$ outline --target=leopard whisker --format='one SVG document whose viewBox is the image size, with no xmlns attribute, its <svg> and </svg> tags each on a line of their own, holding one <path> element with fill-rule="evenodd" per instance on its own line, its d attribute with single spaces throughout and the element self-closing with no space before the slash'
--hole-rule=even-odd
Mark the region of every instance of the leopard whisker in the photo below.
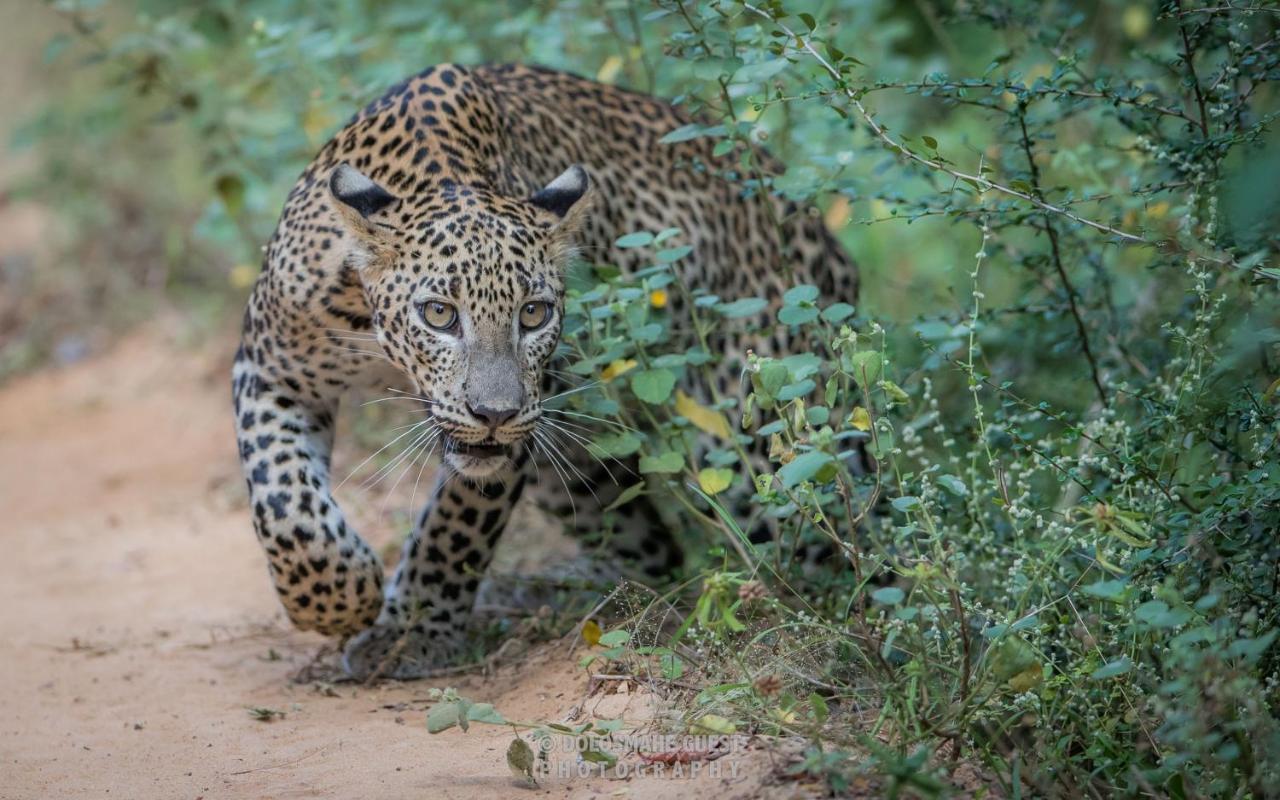
<svg viewBox="0 0 1280 800">
<path fill-rule="evenodd" d="M 539 435 L 539 431 L 536 429 L 532 432 L 535 449 L 543 455 L 561 481 L 571 505 L 573 517 L 573 524 L 577 526 L 577 513 L 573 493 L 569 487 L 569 483 L 565 475 L 550 453 L 550 449 Z"/>
<path fill-rule="evenodd" d="M 575 475 L 582 484 L 586 487 L 598 504 L 603 505 L 587 477 L 562 453 L 558 452 L 552 452 L 554 456 L 562 461 L 565 467 Z M 535 431 L 535 436 L 540 436 L 545 432 L 540 429 Z M 554 445 L 556 441 L 552 440 L 551 444 Z M 548 448 L 554 451 L 554 446 Z"/>
<path fill-rule="evenodd" d="M 381 453 L 409 435 L 413 434 L 416 429 L 429 424 L 435 420 L 428 419 L 417 423 L 407 431 L 401 434 L 373 453 L 357 465 L 333 490 L 335 491 L 340 488 L 363 467 Z"/>
<path fill-rule="evenodd" d="M 604 468 L 611 481 L 617 486 L 618 481 L 604 461 L 592 449 L 598 450 L 620 467 L 630 473 L 632 472 L 627 466 L 616 457 L 606 452 L 597 444 L 587 439 L 582 435 L 563 427 L 554 420 L 543 419 L 539 421 L 544 424 L 577 442 L 581 445 L 586 453 Z"/>
<path fill-rule="evenodd" d="M 379 513 L 379 520 L 385 515 L 386 504 L 400 483 L 412 469 L 419 456 L 426 452 L 430 445 L 432 431 L 425 436 L 420 445 L 415 445 L 412 455 L 405 459 L 407 466 L 401 471 L 400 475 L 388 490 L 384 496 Z"/>
<path fill-rule="evenodd" d="M 580 412 L 570 411 L 566 409 L 552 408 L 545 408 L 544 406 L 543 411 L 576 417 L 594 421 L 621 429 L 628 432 L 637 433 L 636 429 L 619 422 Z"/>
<path fill-rule="evenodd" d="M 425 403 L 430 401 L 422 400 L 418 398 L 404 397 L 382 397 L 362 403 L 362 407 L 378 403 L 390 401 L 413 401 Z M 414 413 L 431 413 L 431 409 L 416 409 L 410 411 Z"/>
<path fill-rule="evenodd" d="M 581 385 L 543 399 L 543 403 L 545 403 L 583 391 L 602 385 L 603 381 L 595 380 L 589 383 Z"/>
<path fill-rule="evenodd" d="M 371 489 L 383 480 L 405 461 L 430 435 L 433 431 L 429 429 L 420 433 L 416 439 L 387 464 L 382 467 L 372 476 L 363 483 L 361 489 Z"/>
<path fill-rule="evenodd" d="M 355 348 L 345 347 L 338 346 L 337 349 L 343 352 L 354 354 L 367 356 L 384 360 L 391 364 L 389 357 L 385 355 L 385 353 L 363 350 Z"/>
<path fill-rule="evenodd" d="M 422 459 L 422 463 L 416 476 L 413 490 L 411 494 L 409 509 L 413 510 L 416 504 L 416 496 L 422 475 L 434 452 L 439 442 L 441 431 L 437 428 L 432 434 L 431 438 L 428 440 L 429 448 Z"/>
</svg>

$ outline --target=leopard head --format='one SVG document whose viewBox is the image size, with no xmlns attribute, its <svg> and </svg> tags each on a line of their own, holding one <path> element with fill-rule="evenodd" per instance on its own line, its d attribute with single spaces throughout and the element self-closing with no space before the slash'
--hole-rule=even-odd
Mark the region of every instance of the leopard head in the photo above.
<svg viewBox="0 0 1280 800">
<path fill-rule="evenodd" d="M 514 447 L 532 434 L 541 412 L 542 370 L 557 346 L 562 326 L 565 267 L 573 252 L 573 241 L 589 202 L 583 200 L 592 186 L 584 168 L 574 165 L 529 198 L 509 198 L 485 188 L 442 180 L 424 192 L 399 198 L 351 166 L 342 164 L 332 171 L 327 185 L 344 230 L 351 235 L 348 263 L 358 270 L 371 311 L 374 331 L 385 353 L 412 381 L 440 432 L 445 464 L 469 479 L 483 479 L 508 466 Z"/>
</svg>

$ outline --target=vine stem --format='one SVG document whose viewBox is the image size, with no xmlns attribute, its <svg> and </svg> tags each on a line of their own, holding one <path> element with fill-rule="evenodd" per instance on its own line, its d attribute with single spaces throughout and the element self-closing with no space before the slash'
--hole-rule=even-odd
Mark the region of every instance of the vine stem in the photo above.
<svg viewBox="0 0 1280 800">
<path fill-rule="evenodd" d="M 1174 246 L 1192 253 L 1197 257 L 1222 266 L 1238 266 L 1234 259 L 1196 252 L 1170 241 L 1158 241 L 1077 215 L 1062 207 L 1037 198 L 1033 195 L 993 181 L 979 174 L 975 175 L 955 169 L 942 162 L 913 152 L 892 138 L 861 101 L 857 92 L 848 85 L 840 71 L 825 57 L 814 48 L 811 42 L 763 10 L 749 3 L 743 3 L 744 9 L 771 22 L 809 54 L 835 81 L 840 93 L 847 98 L 871 133 L 893 151 L 932 170 L 942 172 L 977 187 L 979 191 L 992 190 L 1008 196 L 1017 198 L 1041 210 L 1061 216 L 1076 223 L 1115 237 L 1123 242 L 1154 247 Z M 1255 265 L 1249 271 L 1270 280 L 1270 276 Z"/>
</svg>

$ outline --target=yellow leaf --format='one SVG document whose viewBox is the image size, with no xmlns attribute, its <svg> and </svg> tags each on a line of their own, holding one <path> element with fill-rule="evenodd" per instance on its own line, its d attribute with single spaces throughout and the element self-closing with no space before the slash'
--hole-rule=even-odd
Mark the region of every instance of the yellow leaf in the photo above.
<svg viewBox="0 0 1280 800">
<path fill-rule="evenodd" d="M 666 307 L 668 300 L 668 295 L 666 291 L 662 289 L 656 289 L 650 293 L 649 300 L 652 307 L 660 309 Z"/>
<path fill-rule="evenodd" d="M 588 620 L 583 624 L 582 631 L 582 636 L 589 646 L 597 646 L 602 634 L 602 628 L 593 620 Z"/>
<path fill-rule="evenodd" d="M 253 284 L 257 275 L 257 269 L 247 264 L 239 264 L 232 268 L 228 276 L 228 281 L 232 288 L 237 289 L 242 289 L 247 288 Z"/>
<path fill-rule="evenodd" d="M 1007 682 L 1009 687 L 1016 692 L 1021 693 L 1027 692 L 1033 689 L 1043 681 L 1043 670 L 1041 664 L 1037 664 L 1029 668 L 1012 676 Z"/>
<path fill-rule="evenodd" d="M 596 78 L 597 82 L 608 84 L 612 83 L 619 73 L 624 63 L 622 58 L 617 55 L 610 55 L 603 63 L 597 73 Z"/>
<path fill-rule="evenodd" d="M 1126 8 L 1121 17 L 1121 26 L 1126 36 L 1133 40 L 1140 40 L 1146 37 L 1152 26 L 1152 16 L 1149 10 L 1141 4 L 1132 4 Z"/>
<path fill-rule="evenodd" d="M 849 419 L 849 424 L 856 429 L 865 432 L 870 430 L 872 426 L 872 422 L 869 412 L 864 407 L 858 406 L 851 413 Z"/>
<path fill-rule="evenodd" d="M 779 434 L 773 434 L 770 438 L 769 443 L 768 458 L 772 461 L 780 460 L 787 450 L 786 446 Z"/>
<path fill-rule="evenodd" d="M 1147 208 L 1148 216 L 1153 219 L 1161 219 L 1166 216 L 1170 209 L 1170 203 L 1162 201 L 1153 204 Z"/>
<path fill-rule="evenodd" d="M 690 727 L 690 733 L 694 734 L 711 735 L 717 734 L 722 735 L 730 735 L 736 732 L 736 723 L 722 716 L 711 714 L 707 714 L 692 723 Z"/>
<path fill-rule="evenodd" d="M 848 223 L 850 216 L 850 205 L 847 199 L 842 194 L 834 199 L 824 215 L 824 222 L 827 229 L 834 232 L 840 230 Z"/>
<path fill-rule="evenodd" d="M 723 439 L 731 438 L 731 430 L 727 421 L 721 413 L 701 405 L 694 399 L 679 389 L 676 396 L 675 407 L 676 413 L 686 418 L 696 427 L 704 432 Z"/>
<path fill-rule="evenodd" d="M 724 491 L 730 486 L 734 474 L 732 470 L 721 468 L 703 468 L 698 474 L 700 488 L 708 495 L 714 495 Z"/>
<path fill-rule="evenodd" d="M 619 359 L 612 362 L 602 371 L 601 375 L 603 382 L 609 382 L 636 367 L 638 363 L 633 359 Z"/>
<path fill-rule="evenodd" d="M 1264 401 L 1271 401 L 1273 397 L 1275 397 L 1280 389 L 1280 378 L 1278 378 L 1272 382 L 1264 392 L 1262 397 Z"/>
<path fill-rule="evenodd" d="M 774 708 L 769 710 L 769 715 L 782 724 L 791 724 L 797 721 L 798 718 L 794 711 L 784 711 L 779 708 Z"/>
<path fill-rule="evenodd" d="M 314 104 L 310 104 L 304 113 L 302 123 L 302 129 L 309 142 L 314 144 L 322 142 L 334 123 L 332 116 L 321 106 Z"/>
</svg>

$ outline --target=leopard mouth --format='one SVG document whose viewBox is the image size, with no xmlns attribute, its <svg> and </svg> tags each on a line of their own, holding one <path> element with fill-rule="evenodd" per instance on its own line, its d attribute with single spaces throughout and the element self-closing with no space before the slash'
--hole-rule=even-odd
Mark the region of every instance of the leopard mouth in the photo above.
<svg viewBox="0 0 1280 800">
<path fill-rule="evenodd" d="M 497 443 L 466 443 L 451 439 L 449 450 L 450 454 L 464 455 L 479 458 L 493 458 L 510 455 L 510 446 Z"/>
</svg>

